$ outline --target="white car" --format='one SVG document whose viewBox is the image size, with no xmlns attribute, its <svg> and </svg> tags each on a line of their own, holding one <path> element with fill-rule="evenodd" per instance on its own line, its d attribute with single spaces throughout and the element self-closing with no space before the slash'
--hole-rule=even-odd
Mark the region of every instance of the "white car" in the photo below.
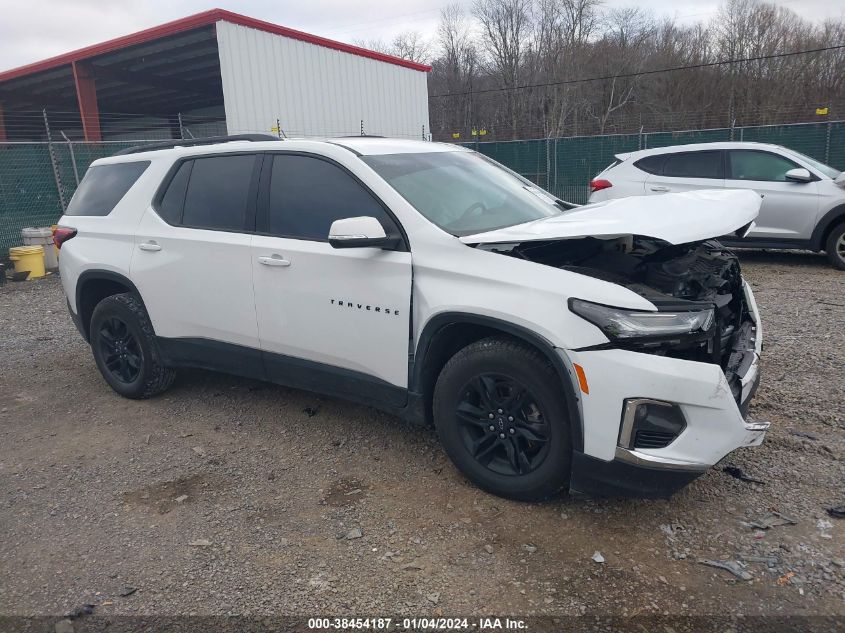
<svg viewBox="0 0 845 633">
<path fill-rule="evenodd" d="M 591 181 L 590 203 L 629 196 L 650 196 L 701 189 L 743 189 L 756 191 L 763 198 L 760 213 L 755 225 L 745 238 L 730 237 L 722 240 L 727 245 L 748 247 L 798 249 L 825 251 L 831 264 L 840 269 L 845 269 L 845 174 L 808 156 L 781 146 L 747 142 L 722 142 L 684 145 L 645 150 L 615 155 L 615 161 Z M 691 221 L 699 221 L 683 209 L 678 208 Z"/>
<path fill-rule="evenodd" d="M 72 316 L 106 382 L 123 397 L 145 398 L 170 387 L 176 367 L 201 367 L 279 383 L 373 405 L 418 422 L 432 421 L 448 455 L 469 479 L 494 494 L 519 499 L 543 499 L 564 488 L 583 493 L 668 496 L 739 447 L 760 444 L 768 424 L 744 419 L 758 381 L 762 333 L 757 307 L 735 256 L 710 238 L 747 229 L 758 213 L 759 197 L 748 192 L 683 193 L 646 203 L 636 197 L 568 211 L 551 195 L 481 155 L 454 145 L 372 138 L 267 141 L 250 136 L 244 140 L 193 141 L 134 150 L 96 161 L 86 174 L 56 232 L 62 281 Z M 691 225 L 674 211 L 681 205 L 700 219 Z"/>
</svg>

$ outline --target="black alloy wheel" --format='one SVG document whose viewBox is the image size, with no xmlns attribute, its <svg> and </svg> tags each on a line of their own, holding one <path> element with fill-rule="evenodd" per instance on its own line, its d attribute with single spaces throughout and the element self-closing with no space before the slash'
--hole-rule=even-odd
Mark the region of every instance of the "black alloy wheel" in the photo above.
<svg viewBox="0 0 845 633">
<path fill-rule="evenodd" d="M 528 474 L 540 466 L 548 454 L 549 438 L 549 426 L 537 401 L 530 389 L 514 378 L 499 374 L 484 373 L 474 377 L 464 387 L 455 414 L 459 424 L 461 438 L 468 453 L 481 465 L 497 474 L 515 476 Z"/>
<path fill-rule="evenodd" d="M 126 323 L 116 316 L 111 316 L 103 321 L 97 333 L 100 350 L 105 366 L 115 379 L 124 384 L 131 384 L 137 379 L 141 371 L 143 359 L 143 354 L 138 341 Z"/>
<path fill-rule="evenodd" d="M 457 468 L 469 479 L 484 490 L 503 497 L 524 501 L 538 501 L 556 494 L 568 485 L 572 458 L 570 409 L 566 385 L 548 358 L 537 349 L 507 336 L 481 339 L 459 350 L 443 367 L 434 386 L 432 410 L 435 427 L 444 449 Z"/>
<path fill-rule="evenodd" d="M 165 390 L 174 382 L 175 370 L 164 363 L 158 341 L 143 303 L 137 295 L 128 292 L 106 297 L 99 302 L 94 309 L 89 323 L 90 343 L 95 362 L 106 382 L 120 395 L 132 399 L 148 398 Z"/>
</svg>

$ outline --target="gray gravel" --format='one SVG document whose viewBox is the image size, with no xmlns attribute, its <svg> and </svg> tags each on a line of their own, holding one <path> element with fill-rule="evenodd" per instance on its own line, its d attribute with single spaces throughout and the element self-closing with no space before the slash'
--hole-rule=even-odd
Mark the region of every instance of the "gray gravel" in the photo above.
<svg viewBox="0 0 845 633">
<path fill-rule="evenodd" d="M 845 614 L 845 522 L 826 516 L 825 507 L 845 503 L 844 361 L 845 274 L 828 268 L 820 255 L 743 252 L 741 257 L 763 313 L 766 341 L 763 383 L 751 414 L 774 422 L 764 446 L 735 452 L 724 461 L 767 483 L 749 485 L 716 468 L 669 501 L 574 500 L 565 496 L 543 504 L 519 504 L 492 497 L 469 485 L 449 464 L 431 433 L 371 409 L 262 383 L 198 371 L 181 371 L 173 389 L 157 399 L 139 402 L 121 399 L 108 389 L 68 317 L 58 279 L 5 285 L 0 295 L 0 614 L 61 615 L 89 602 L 102 614 L 517 614 Z M 763 530 L 749 526 L 774 509 L 798 522 Z M 698 560 L 743 561 L 748 581 Z"/>
</svg>

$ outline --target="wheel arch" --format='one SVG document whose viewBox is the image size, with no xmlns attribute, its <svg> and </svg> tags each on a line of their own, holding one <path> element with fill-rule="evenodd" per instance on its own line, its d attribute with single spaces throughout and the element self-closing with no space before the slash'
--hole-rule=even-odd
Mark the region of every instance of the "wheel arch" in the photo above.
<svg viewBox="0 0 845 633">
<path fill-rule="evenodd" d="M 75 298 L 77 314 L 85 341 L 90 341 L 90 322 L 95 306 L 106 297 L 125 292 L 133 292 L 140 298 L 136 286 L 124 275 L 112 271 L 102 270 L 87 270 L 82 273 L 77 280 Z"/>
<path fill-rule="evenodd" d="M 840 204 L 827 212 L 816 225 L 811 237 L 811 249 L 817 251 L 824 250 L 827 239 L 830 233 L 836 226 L 845 221 L 845 204 Z"/>
<path fill-rule="evenodd" d="M 555 369 L 565 394 L 570 420 L 572 446 L 574 450 L 583 450 L 584 433 L 578 398 L 570 372 L 552 344 L 548 340 L 527 328 L 498 318 L 469 313 L 449 312 L 435 315 L 423 327 L 410 368 L 409 377 L 409 390 L 420 395 L 423 401 L 425 420 L 432 422 L 432 402 L 434 385 L 443 367 L 456 352 L 474 342 L 490 336 L 503 335 L 517 340 L 541 353 Z"/>
</svg>

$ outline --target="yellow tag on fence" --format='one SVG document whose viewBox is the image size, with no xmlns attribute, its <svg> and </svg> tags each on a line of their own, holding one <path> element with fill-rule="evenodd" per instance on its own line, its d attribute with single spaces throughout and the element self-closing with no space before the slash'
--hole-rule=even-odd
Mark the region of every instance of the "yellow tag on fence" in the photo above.
<svg viewBox="0 0 845 633">
<path fill-rule="evenodd" d="M 815 110 L 816 115 L 828 115 L 829 113 L 829 107 L 825 107 L 821 108 L 816 108 L 816 112 Z"/>
</svg>

